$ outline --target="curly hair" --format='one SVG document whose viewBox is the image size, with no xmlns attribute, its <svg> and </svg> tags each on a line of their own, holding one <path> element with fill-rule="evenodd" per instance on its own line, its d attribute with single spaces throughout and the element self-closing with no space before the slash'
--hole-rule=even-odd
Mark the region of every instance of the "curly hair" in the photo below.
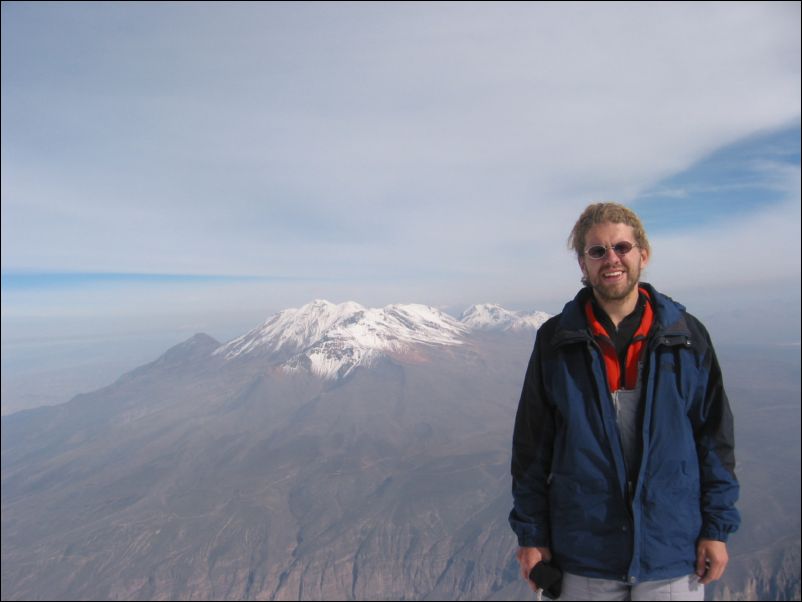
<svg viewBox="0 0 802 602">
<path fill-rule="evenodd" d="M 605 223 L 620 223 L 631 226 L 634 232 L 635 240 L 639 248 L 644 249 L 647 253 L 651 254 L 650 246 L 642 223 L 637 215 L 630 209 L 620 204 L 608 202 L 590 204 L 583 212 L 574 226 L 568 239 L 568 246 L 575 251 L 577 258 L 581 258 L 585 250 L 585 239 L 588 232 L 594 225 Z"/>
</svg>

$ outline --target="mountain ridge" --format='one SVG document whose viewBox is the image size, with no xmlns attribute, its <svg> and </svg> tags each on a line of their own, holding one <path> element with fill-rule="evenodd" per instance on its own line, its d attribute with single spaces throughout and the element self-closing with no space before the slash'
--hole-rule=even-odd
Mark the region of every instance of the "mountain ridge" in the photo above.
<svg viewBox="0 0 802 602">
<path fill-rule="evenodd" d="M 230 362 L 253 355 L 271 358 L 285 371 L 308 370 L 326 379 L 344 378 L 358 366 L 369 365 L 381 356 L 415 355 L 414 347 L 454 346 L 463 345 L 472 332 L 494 330 L 535 330 L 550 316 L 542 312 L 512 312 L 494 304 L 472 305 L 459 320 L 434 307 L 420 304 L 393 304 L 380 308 L 367 308 L 353 301 L 335 304 L 320 298 L 298 308 L 285 309 L 271 316 L 259 326 L 219 347 L 212 353 Z"/>
</svg>

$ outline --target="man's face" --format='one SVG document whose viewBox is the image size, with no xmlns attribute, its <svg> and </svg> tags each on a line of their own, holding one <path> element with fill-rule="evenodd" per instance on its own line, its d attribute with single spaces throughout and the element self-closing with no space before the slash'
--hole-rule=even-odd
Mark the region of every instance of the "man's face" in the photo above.
<svg viewBox="0 0 802 602">
<path fill-rule="evenodd" d="M 641 276 L 641 272 L 648 262 L 648 251 L 635 246 L 626 254 L 619 256 L 611 247 L 622 242 L 636 243 L 633 228 L 629 225 L 617 223 L 604 223 L 593 226 L 586 235 L 585 249 L 598 245 L 606 247 L 606 254 L 598 260 L 585 254 L 578 260 L 582 271 L 592 287 L 597 298 L 601 301 L 619 301 L 633 295 Z"/>
</svg>

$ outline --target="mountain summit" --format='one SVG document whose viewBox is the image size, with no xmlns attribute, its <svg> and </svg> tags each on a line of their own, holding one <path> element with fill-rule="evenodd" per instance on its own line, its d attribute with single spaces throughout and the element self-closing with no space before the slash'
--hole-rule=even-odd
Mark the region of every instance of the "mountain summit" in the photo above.
<svg viewBox="0 0 802 602">
<path fill-rule="evenodd" d="M 524 312 L 514 312 L 495 304 L 486 303 L 472 306 L 462 313 L 461 322 L 471 330 L 491 330 L 514 331 L 530 329 L 537 329 L 552 316 L 542 311 Z"/>
<path fill-rule="evenodd" d="M 217 349 L 214 353 L 231 360 L 253 355 L 270 355 L 282 360 L 284 369 L 291 370 L 306 368 L 324 378 L 344 377 L 358 366 L 367 364 L 383 354 L 407 352 L 415 345 L 460 345 L 468 329 L 457 320 L 434 308 L 418 304 L 397 304 L 378 309 L 366 308 L 356 302 L 347 302 L 337 305 L 324 300 L 316 300 L 298 309 L 286 309 L 271 317 L 259 327 Z"/>
<path fill-rule="evenodd" d="M 367 308 L 355 302 L 336 304 L 323 300 L 316 300 L 299 308 L 286 309 L 270 317 L 262 325 L 218 348 L 214 353 L 230 361 L 258 356 L 269 357 L 287 371 L 306 369 L 323 378 L 338 378 L 346 376 L 357 366 L 368 365 L 379 357 L 409 353 L 417 346 L 455 346 L 464 344 L 466 338 L 473 330 L 499 328 L 506 330 L 536 328 L 549 317 L 540 311 L 530 315 L 511 312 L 497 305 L 475 305 L 464 313 L 460 321 L 433 307 L 419 304 L 395 304 L 380 308 Z"/>
</svg>

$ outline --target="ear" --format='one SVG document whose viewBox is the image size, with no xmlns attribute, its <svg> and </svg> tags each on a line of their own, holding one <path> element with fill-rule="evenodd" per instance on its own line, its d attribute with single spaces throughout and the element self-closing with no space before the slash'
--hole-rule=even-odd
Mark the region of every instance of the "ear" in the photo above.
<svg viewBox="0 0 802 602">
<path fill-rule="evenodd" d="M 588 275 L 584 256 L 578 258 L 578 263 L 583 276 L 587 277 Z"/>
<path fill-rule="evenodd" d="M 649 262 L 650 256 L 648 250 L 644 249 L 640 249 L 641 259 L 641 264 L 642 268 L 645 268 Z"/>
</svg>

